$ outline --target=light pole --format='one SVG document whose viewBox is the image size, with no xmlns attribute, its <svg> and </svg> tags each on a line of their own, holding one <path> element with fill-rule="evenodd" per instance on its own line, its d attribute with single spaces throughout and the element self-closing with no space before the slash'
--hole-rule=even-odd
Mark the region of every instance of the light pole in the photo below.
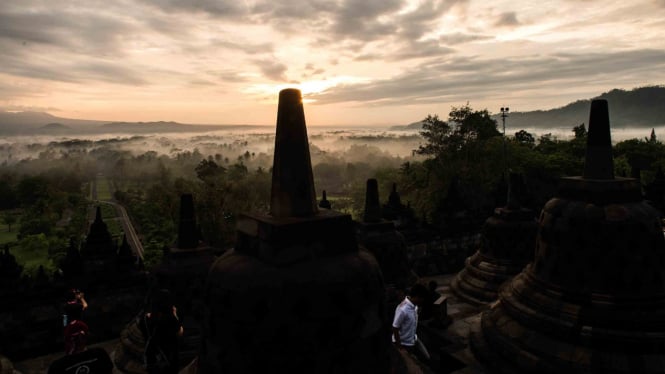
<svg viewBox="0 0 665 374">
<path fill-rule="evenodd" d="M 503 127 L 503 166 L 504 177 L 506 177 L 507 167 L 507 161 L 506 140 L 506 129 L 505 127 L 506 117 L 508 117 L 509 107 L 502 107 L 500 108 Z"/>
</svg>

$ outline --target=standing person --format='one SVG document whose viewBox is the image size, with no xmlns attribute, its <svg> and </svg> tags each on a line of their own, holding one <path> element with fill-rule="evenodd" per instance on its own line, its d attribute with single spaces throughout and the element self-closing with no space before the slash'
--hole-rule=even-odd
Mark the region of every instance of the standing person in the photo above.
<svg viewBox="0 0 665 374">
<path fill-rule="evenodd" d="M 66 292 L 63 317 L 65 352 L 68 355 L 85 351 L 86 347 L 87 337 L 89 330 L 88 326 L 82 319 L 82 312 L 87 309 L 88 305 L 84 297 L 84 293 L 77 289 L 71 289 Z"/>
<path fill-rule="evenodd" d="M 416 333 L 418 321 L 418 306 L 423 304 L 427 300 L 429 292 L 426 287 L 420 284 L 416 284 L 411 289 L 408 296 L 397 306 L 392 326 L 393 335 L 392 340 L 399 350 L 405 351 L 416 354 L 421 354 L 426 360 L 430 359 L 429 353 L 423 344 L 418 339 Z"/>
<path fill-rule="evenodd" d="M 64 332 L 65 352 L 67 356 L 85 351 L 87 347 L 87 338 L 89 331 L 87 324 L 81 320 L 83 308 L 80 303 L 67 303 L 65 307 L 66 325 L 64 328 Z"/>
<path fill-rule="evenodd" d="M 84 297 L 84 293 L 77 289 L 69 289 L 65 295 L 65 310 L 63 316 L 63 325 L 67 327 L 69 317 L 67 313 L 68 310 L 78 309 L 82 312 L 88 308 L 88 304 Z"/>
<path fill-rule="evenodd" d="M 140 324 L 140 327 L 146 341 L 144 357 L 147 372 L 150 374 L 169 374 L 178 372 L 178 338 L 183 335 L 183 328 L 178 318 L 176 308 L 173 304 L 171 295 L 168 290 L 158 290 L 153 297 L 150 313 L 146 313 Z"/>
</svg>

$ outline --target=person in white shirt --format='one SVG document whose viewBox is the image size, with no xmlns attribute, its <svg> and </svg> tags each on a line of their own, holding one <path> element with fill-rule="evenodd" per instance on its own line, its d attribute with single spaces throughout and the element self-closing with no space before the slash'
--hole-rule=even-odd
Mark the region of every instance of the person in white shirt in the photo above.
<svg viewBox="0 0 665 374">
<path fill-rule="evenodd" d="M 416 353 L 416 348 L 426 359 L 430 359 L 429 354 L 423 344 L 418 339 L 416 333 L 418 321 L 418 306 L 423 304 L 427 299 L 428 295 L 428 291 L 426 287 L 420 284 L 416 284 L 411 289 L 408 296 L 397 306 L 392 326 L 392 340 L 398 349 L 412 353 Z"/>
</svg>

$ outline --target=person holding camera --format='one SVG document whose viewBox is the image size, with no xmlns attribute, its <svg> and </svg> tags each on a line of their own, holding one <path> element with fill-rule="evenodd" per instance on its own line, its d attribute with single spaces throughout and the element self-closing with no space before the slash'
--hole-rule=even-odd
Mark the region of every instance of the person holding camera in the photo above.
<svg viewBox="0 0 665 374">
<path fill-rule="evenodd" d="M 68 291 L 63 318 L 64 332 L 65 354 L 70 355 L 82 352 L 86 350 L 87 337 L 89 333 L 89 329 L 86 323 L 82 319 L 82 313 L 88 306 L 83 294 L 80 290 L 72 289 Z"/>
</svg>

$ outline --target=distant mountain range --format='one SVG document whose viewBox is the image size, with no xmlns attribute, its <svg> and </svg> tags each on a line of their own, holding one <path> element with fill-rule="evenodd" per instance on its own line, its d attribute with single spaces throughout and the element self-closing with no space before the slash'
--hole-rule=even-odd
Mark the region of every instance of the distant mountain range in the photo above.
<svg viewBox="0 0 665 374">
<path fill-rule="evenodd" d="M 173 122 L 116 122 L 61 118 L 42 112 L 8 112 L 0 111 L 0 135 L 64 135 L 118 133 L 139 134 L 185 132 L 202 132 L 226 129 L 234 129 L 253 128 L 248 125 L 196 125 Z M 611 123 L 613 128 L 644 127 L 653 127 L 665 125 L 665 86 L 653 86 L 633 89 L 629 91 L 617 89 L 604 93 L 597 97 L 609 101 Z M 576 101 L 560 108 L 523 112 L 510 112 L 506 122 L 506 127 L 512 130 L 530 128 L 571 128 L 588 121 L 590 99 Z M 415 122 L 404 126 L 393 126 L 390 130 L 421 130 L 422 122 Z M 500 122 L 499 114 L 492 117 Z"/>
<path fill-rule="evenodd" d="M 588 124 L 590 101 L 594 99 L 607 99 L 609 104 L 611 126 L 615 128 L 642 127 L 653 127 L 665 125 L 665 86 L 652 86 L 633 89 L 629 91 L 618 89 L 614 89 L 599 96 L 591 99 L 579 100 L 559 108 L 524 112 L 510 112 L 506 122 L 506 127 L 511 129 L 538 128 L 571 128 L 582 123 Z M 391 130 L 418 130 L 422 128 L 422 122 L 418 121 L 405 126 L 393 126 Z M 496 114 L 492 117 L 500 123 L 500 115 Z"/>
<path fill-rule="evenodd" d="M 198 132 L 213 131 L 223 129 L 240 129 L 252 126 L 246 125 L 193 125 L 162 121 L 154 122 L 115 122 L 61 118 L 42 112 L 6 112 L 0 111 L 0 135 L 60 135 L 122 133 L 133 134 L 187 132 Z"/>
</svg>

